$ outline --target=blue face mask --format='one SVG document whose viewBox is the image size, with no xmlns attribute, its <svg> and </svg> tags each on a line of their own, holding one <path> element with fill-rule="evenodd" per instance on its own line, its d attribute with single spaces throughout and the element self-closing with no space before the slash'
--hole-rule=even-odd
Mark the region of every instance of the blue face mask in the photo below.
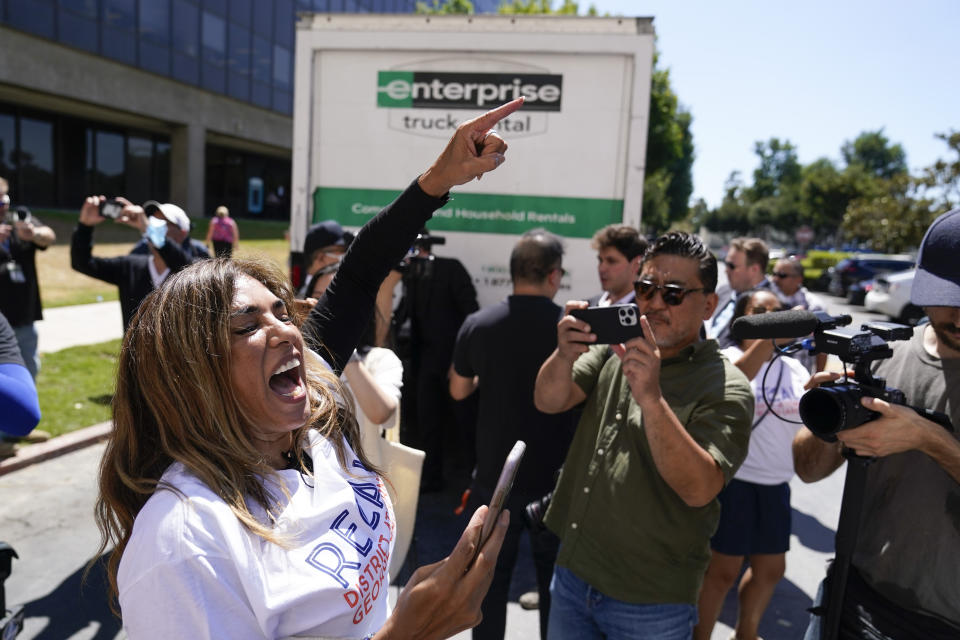
<svg viewBox="0 0 960 640">
<path fill-rule="evenodd" d="M 166 242 L 167 226 L 167 221 L 154 217 L 149 217 L 146 233 L 147 237 L 152 244 L 158 249 L 162 248 Z"/>
</svg>

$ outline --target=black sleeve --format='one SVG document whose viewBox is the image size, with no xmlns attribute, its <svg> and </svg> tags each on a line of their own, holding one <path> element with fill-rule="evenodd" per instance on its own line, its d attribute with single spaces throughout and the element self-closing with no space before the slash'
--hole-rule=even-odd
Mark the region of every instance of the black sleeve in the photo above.
<svg viewBox="0 0 960 640">
<path fill-rule="evenodd" d="M 455 266 L 453 282 L 454 296 L 458 309 L 464 317 L 478 310 L 479 308 L 476 290 L 473 284 L 471 276 L 464 266 L 458 259 L 454 261 Z"/>
<path fill-rule="evenodd" d="M 71 237 L 71 265 L 73 269 L 88 276 L 114 284 L 118 284 L 123 279 L 124 258 L 100 258 L 92 256 L 93 236 L 93 227 L 79 222 Z"/>
<path fill-rule="evenodd" d="M 473 320 L 475 316 L 472 315 L 467 317 L 461 326 L 458 333 L 453 353 L 452 362 L 454 370 L 458 375 L 465 377 L 472 377 L 476 375 L 476 371 L 471 362 L 471 355 L 473 352 L 472 343 L 474 334 L 473 327 Z"/>
<path fill-rule="evenodd" d="M 173 242 L 168 239 L 162 248 L 158 249 L 158 252 L 166 264 L 170 269 L 172 274 L 181 270 L 193 261 L 181 245 L 175 242 Z"/>
<path fill-rule="evenodd" d="M 446 202 L 449 196 L 437 198 L 425 194 L 415 179 L 410 186 L 361 229 L 348 250 L 334 279 L 304 323 L 303 332 L 308 344 L 326 358 L 338 376 L 357 345 L 372 315 L 378 289 L 392 267 L 399 263 L 432 213 Z"/>
</svg>

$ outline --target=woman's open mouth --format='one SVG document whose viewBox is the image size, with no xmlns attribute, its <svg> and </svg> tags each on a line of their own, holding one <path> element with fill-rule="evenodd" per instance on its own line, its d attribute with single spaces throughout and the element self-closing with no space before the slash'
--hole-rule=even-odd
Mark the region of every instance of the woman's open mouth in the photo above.
<svg viewBox="0 0 960 640">
<path fill-rule="evenodd" d="M 268 383 L 271 389 L 276 393 L 287 398 L 296 399 L 303 395 L 304 391 L 304 386 L 300 376 L 300 360 L 294 357 L 279 366 L 271 376 Z"/>
</svg>

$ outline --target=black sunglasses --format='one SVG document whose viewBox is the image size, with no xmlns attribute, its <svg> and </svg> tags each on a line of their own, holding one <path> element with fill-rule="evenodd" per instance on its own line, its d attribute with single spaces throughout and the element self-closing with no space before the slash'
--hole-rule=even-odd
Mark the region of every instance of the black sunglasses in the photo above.
<svg viewBox="0 0 960 640">
<path fill-rule="evenodd" d="M 681 304 L 685 298 L 686 294 L 701 291 L 705 291 L 704 287 L 687 289 L 675 284 L 658 285 L 648 280 L 639 280 L 634 283 L 634 288 L 636 296 L 644 300 L 650 300 L 657 291 L 660 291 L 665 304 L 672 306 L 677 306 Z"/>
<path fill-rule="evenodd" d="M 727 269 L 732 271 L 737 269 L 738 267 L 739 266 L 729 261 L 724 261 L 724 265 L 725 265 Z"/>
<path fill-rule="evenodd" d="M 797 274 L 793 274 L 780 271 L 776 271 L 771 274 L 773 277 L 780 278 L 787 278 L 792 277 Z"/>
</svg>

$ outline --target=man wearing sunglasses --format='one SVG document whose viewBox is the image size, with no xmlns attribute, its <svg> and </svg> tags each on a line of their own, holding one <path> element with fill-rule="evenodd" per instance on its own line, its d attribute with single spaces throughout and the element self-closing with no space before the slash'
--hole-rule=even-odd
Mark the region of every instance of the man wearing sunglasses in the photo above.
<svg viewBox="0 0 960 640">
<path fill-rule="evenodd" d="M 747 377 L 720 354 L 716 341 L 700 339 L 701 326 L 716 308 L 717 261 L 696 235 L 674 232 L 661 236 L 645 254 L 635 289 L 643 335 L 619 345 L 595 345 L 596 338 L 587 324 L 568 314 L 558 324 L 558 345 L 539 371 L 533 400 L 539 410 L 552 414 L 586 402 L 545 522 L 562 540 L 551 589 L 550 638 L 690 638 L 695 621 L 698 592 L 710 556 L 709 539 L 718 522 L 720 507 L 715 497 L 745 459 L 755 401 Z M 586 306 L 584 302 L 570 302 L 566 309 Z"/>
<path fill-rule="evenodd" d="M 826 310 L 824 304 L 818 297 L 803 286 L 804 269 L 800 260 L 794 256 L 777 260 L 771 275 L 773 282 L 772 291 L 777 295 L 785 309 L 800 309 L 814 311 Z M 825 369 L 828 354 L 822 353 L 814 355 L 804 350 L 793 355 L 812 373 Z"/>
<path fill-rule="evenodd" d="M 771 284 L 765 274 L 769 258 L 769 250 L 765 242 L 758 238 L 739 237 L 731 241 L 724 263 L 728 284 L 718 290 L 719 301 L 716 309 L 706 325 L 707 336 L 717 340 L 722 349 L 736 344 L 730 335 L 730 325 L 732 321 L 734 306 L 739 295 L 754 289 L 771 289 Z"/>
</svg>

